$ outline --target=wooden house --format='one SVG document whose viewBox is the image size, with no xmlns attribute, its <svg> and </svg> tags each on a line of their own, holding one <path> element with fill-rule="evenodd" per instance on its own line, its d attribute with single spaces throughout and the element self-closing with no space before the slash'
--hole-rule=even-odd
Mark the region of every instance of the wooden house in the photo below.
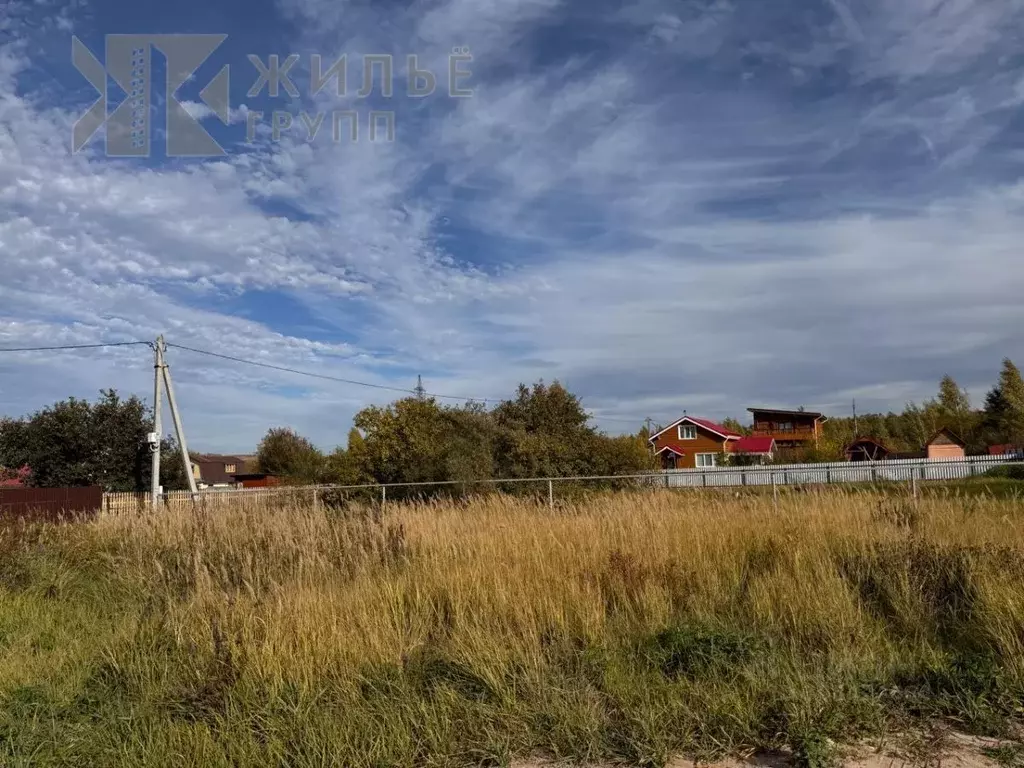
<svg viewBox="0 0 1024 768">
<path fill-rule="evenodd" d="M 650 437 L 649 441 L 655 454 L 660 457 L 662 469 L 707 468 L 718 466 L 720 456 L 730 452 L 730 445 L 741 439 L 742 435 L 712 421 L 688 416 L 685 416 Z"/>
<path fill-rule="evenodd" d="M 808 444 L 816 444 L 822 435 L 823 423 L 828 420 L 822 413 L 800 410 L 789 410 L 762 408 L 748 408 L 753 417 L 753 426 L 751 434 L 754 437 L 770 437 L 774 439 L 777 447 L 782 450 L 802 447 Z"/>
</svg>

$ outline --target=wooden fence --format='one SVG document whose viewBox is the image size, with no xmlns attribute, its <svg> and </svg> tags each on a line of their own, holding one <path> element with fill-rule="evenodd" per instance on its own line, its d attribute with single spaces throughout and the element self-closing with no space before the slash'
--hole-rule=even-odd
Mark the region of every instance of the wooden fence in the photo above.
<svg viewBox="0 0 1024 768">
<path fill-rule="evenodd" d="M 317 488 L 309 487 L 269 487 L 261 488 L 212 489 L 200 491 L 194 501 L 190 491 L 175 491 L 164 493 L 161 498 L 163 507 L 170 509 L 190 509 L 194 508 L 214 510 L 244 501 L 249 504 L 264 505 L 282 505 L 294 503 L 311 503 L 316 497 Z M 103 495 L 103 511 L 116 514 L 140 512 L 150 509 L 150 495 L 146 493 L 130 493 L 108 493 Z"/>
</svg>

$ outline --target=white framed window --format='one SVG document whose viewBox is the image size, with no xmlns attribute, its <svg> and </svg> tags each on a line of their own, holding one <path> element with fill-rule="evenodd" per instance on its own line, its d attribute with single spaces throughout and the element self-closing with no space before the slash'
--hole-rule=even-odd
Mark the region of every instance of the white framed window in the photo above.
<svg viewBox="0 0 1024 768">
<path fill-rule="evenodd" d="M 691 425 L 678 425 L 678 438 L 681 440 L 697 440 L 697 430 L 695 426 Z"/>
<path fill-rule="evenodd" d="M 699 453 L 695 455 L 696 463 L 696 468 L 709 468 L 717 466 L 717 462 L 718 454 L 714 453 Z"/>
</svg>

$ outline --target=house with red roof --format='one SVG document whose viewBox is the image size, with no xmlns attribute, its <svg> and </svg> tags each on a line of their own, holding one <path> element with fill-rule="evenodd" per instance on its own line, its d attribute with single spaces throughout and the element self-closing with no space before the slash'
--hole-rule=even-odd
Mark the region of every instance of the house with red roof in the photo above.
<svg viewBox="0 0 1024 768">
<path fill-rule="evenodd" d="M 662 469 L 708 468 L 718 466 L 723 455 L 731 453 L 732 445 L 741 440 L 743 435 L 709 420 L 684 415 L 683 417 L 650 437 L 649 441 L 655 454 L 661 459 Z"/>
</svg>

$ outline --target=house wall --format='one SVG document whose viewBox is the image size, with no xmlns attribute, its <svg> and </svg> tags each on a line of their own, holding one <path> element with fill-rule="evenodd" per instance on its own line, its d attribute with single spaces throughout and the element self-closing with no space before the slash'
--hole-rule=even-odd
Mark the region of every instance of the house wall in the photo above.
<svg viewBox="0 0 1024 768">
<path fill-rule="evenodd" d="M 696 468 L 696 453 L 723 453 L 725 449 L 725 440 L 698 426 L 697 431 L 697 440 L 680 440 L 676 427 L 671 428 L 653 442 L 655 452 L 670 446 L 685 454 L 677 459 L 676 468 Z"/>
<path fill-rule="evenodd" d="M 954 443 L 949 443 L 937 442 L 927 446 L 927 457 L 930 459 L 960 459 L 965 458 L 965 452 L 964 448 Z"/>
<path fill-rule="evenodd" d="M 799 414 L 788 416 L 755 412 L 753 412 L 753 434 L 761 436 L 771 436 L 781 443 L 806 441 L 820 438 L 822 431 L 822 423 L 813 417 Z M 780 428 L 784 424 L 790 424 L 792 429 L 784 431 Z"/>
</svg>

